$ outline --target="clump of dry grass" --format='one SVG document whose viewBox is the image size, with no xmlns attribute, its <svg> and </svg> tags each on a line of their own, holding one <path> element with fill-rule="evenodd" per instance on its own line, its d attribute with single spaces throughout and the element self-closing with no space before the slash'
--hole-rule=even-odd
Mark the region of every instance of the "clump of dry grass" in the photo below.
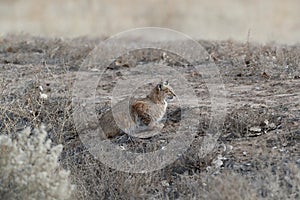
<svg viewBox="0 0 300 200">
<path fill-rule="evenodd" d="M 279 200 L 282 199 L 299 199 L 300 195 L 300 170 L 296 163 L 290 161 L 279 163 L 273 163 L 269 160 L 266 168 L 262 169 L 255 175 L 252 185 L 256 188 L 257 196 L 263 198 Z M 276 159 L 275 162 L 280 162 L 280 160 Z"/>
<path fill-rule="evenodd" d="M 31 134 L 30 127 L 17 134 L 17 139 L 12 139 L 7 135 L 0 135 L 0 196 L 4 199 L 70 199 L 74 186 L 70 184 L 68 177 L 69 177 L 69 172 L 59 168 L 58 158 L 63 149 L 63 145 L 51 146 L 51 140 L 46 139 L 47 133 L 42 125 L 42 128 L 36 129 Z"/>
<path fill-rule="evenodd" d="M 247 174 L 243 174 L 239 172 L 227 169 L 225 170 L 214 170 L 211 172 L 203 172 L 199 174 L 186 175 L 188 174 L 179 175 L 177 183 L 173 185 L 173 190 L 177 190 L 179 194 L 179 199 L 183 198 L 194 199 L 226 200 L 233 199 L 241 200 L 244 199 L 252 200 L 257 199 L 299 199 L 300 195 L 300 170 L 295 163 L 291 162 L 283 163 L 278 163 L 279 166 L 269 163 L 271 160 L 265 160 L 267 166 L 256 166 L 260 168 Z M 275 161 L 279 162 L 281 161 L 277 160 Z"/>
</svg>

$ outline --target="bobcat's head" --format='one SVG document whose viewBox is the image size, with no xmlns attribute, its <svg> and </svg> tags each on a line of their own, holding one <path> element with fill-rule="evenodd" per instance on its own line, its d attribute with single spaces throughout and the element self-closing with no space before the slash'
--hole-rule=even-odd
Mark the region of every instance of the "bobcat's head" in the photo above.
<svg viewBox="0 0 300 200">
<path fill-rule="evenodd" d="M 155 101 L 166 102 L 164 101 L 173 100 L 176 96 L 176 95 L 173 89 L 169 84 L 168 81 L 163 81 L 156 85 L 156 86 L 151 93 L 150 98 L 154 100 Z"/>
</svg>

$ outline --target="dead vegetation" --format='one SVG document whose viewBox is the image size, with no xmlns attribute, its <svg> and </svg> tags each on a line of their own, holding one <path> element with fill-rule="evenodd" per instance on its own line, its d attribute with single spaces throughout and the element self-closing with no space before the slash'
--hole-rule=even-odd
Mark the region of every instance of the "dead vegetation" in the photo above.
<svg viewBox="0 0 300 200">
<path fill-rule="evenodd" d="M 185 73 L 199 98 L 204 102 L 200 109 L 201 113 L 199 129 L 190 148 L 173 163 L 165 168 L 154 172 L 143 174 L 127 173 L 111 169 L 93 157 L 79 139 L 72 117 L 72 86 L 76 73 L 85 57 L 101 39 L 80 38 L 71 40 L 41 38 L 22 35 L 20 36 L 7 36 L 0 39 L 0 86 L 1 99 L 0 114 L 0 132 L 15 138 L 17 132 L 27 127 L 37 127 L 42 123 L 47 125 L 48 137 L 56 144 L 63 144 L 64 148 L 59 161 L 64 168 L 70 170 L 72 183 L 76 185 L 75 196 L 79 199 L 121 199 L 139 198 L 168 199 L 298 199 L 300 191 L 300 135 L 299 128 L 300 122 L 299 71 L 300 57 L 300 46 L 279 46 L 275 44 L 260 45 L 248 43 L 244 44 L 231 41 L 214 42 L 210 41 L 199 41 L 219 68 L 223 81 L 228 92 L 228 111 L 220 138 L 213 152 L 203 158 L 197 155 L 209 123 L 210 113 L 209 95 L 200 75 L 192 72 L 187 64 L 183 66 L 184 60 L 168 59 L 164 63 Z M 121 77 L 124 72 L 137 64 L 155 63 L 163 59 L 161 52 L 152 52 L 148 49 L 147 53 L 138 51 L 129 56 L 130 61 L 124 56 L 110 66 L 98 87 L 100 95 L 108 94 L 114 86 L 116 77 Z M 132 140 L 125 144 L 132 149 L 150 150 L 166 145 L 172 138 L 162 134 L 147 140 Z M 180 119 L 180 113 L 184 111 L 171 106 L 165 123 L 174 131 Z M 109 100 L 106 99 L 96 104 L 96 111 L 99 115 L 109 107 Z M 123 142 L 120 138 L 116 138 L 115 143 Z M 47 94 L 47 98 L 42 98 L 40 94 Z"/>
</svg>

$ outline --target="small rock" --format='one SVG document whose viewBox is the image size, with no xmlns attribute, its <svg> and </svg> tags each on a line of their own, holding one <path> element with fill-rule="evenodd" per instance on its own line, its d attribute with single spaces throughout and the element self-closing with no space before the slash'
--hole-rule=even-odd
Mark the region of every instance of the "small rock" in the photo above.
<svg viewBox="0 0 300 200">
<path fill-rule="evenodd" d="M 264 121 L 264 122 L 267 127 L 269 125 L 269 121 L 267 120 Z"/>
<path fill-rule="evenodd" d="M 168 187 L 169 185 L 169 184 L 166 180 L 162 180 L 164 181 L 161 181 L 162 186 Z"/>
<path fill-rule="evenodd" d="M 250 130 L 251 132 L 255 132 L 258 133 L 262 131 L 261 127 L 257 126 L 253 126 L 255 127 L 251 127 Z"/>
<path fill-rule="evenodd" d="M 95 72 L 99 72 L 100 70 L 96 68 L 92 68 L 91 70 L 90 68 L 90 71 Z"/>
<path fill-rule="evenodd" d="M 127 149 L 123 146 L 119 146 L 119 148 L 123 151 Z"/>
<path fill-rule="evenodd" d="M 276 125 L 274 123 L 270 123 L 269 125 L 268 123 L 268 128 L 272 129 L 276 129 Z"/>
<path fill-rule="evenodd" d="M 43 99 L 47 99 L 48 97 L 48 95 L 44 93 L 40 93 L 40 98 Z"/>
<path fill-rule="evenodd" d="M 223 164 L 223 160 L 226 160 L 226 158 L 220 155 L 218 155 L 217 158 L 212 161 L 212 162 L 215 166 L 216 168 L 220 168 L 224 163 Z"/>
</svg>

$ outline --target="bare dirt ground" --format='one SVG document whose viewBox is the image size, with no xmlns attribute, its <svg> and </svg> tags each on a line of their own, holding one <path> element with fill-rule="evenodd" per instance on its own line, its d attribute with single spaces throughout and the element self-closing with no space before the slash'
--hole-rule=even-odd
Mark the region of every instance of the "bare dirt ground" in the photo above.
<svg viewBox="0 0 300 200">
<path fill-rule="evenodd" d="M 300 67 L 300 45 L 288 46 L 272 44 L 263 45 L 225 41 L 221 42 L 207 41 L 199 41 L 219 68 L 227 93 L 228 108 L 221 135 L 214 150 L 203 158 L 197 154 L 209 125 L 210 109 L 209 94 L 201 75 L 196 73 L 182 60 L 171 59 L 163 60 L 165 64 L 185 74 L 200 100 L 199 130 L 195 133 L 195 139 L 188 150 L 173 163 L 165 168 L 154 172 L 143 174 L 127 173 L 111 169 L 94 158 L 80 141 L 72 116 L 72 86 L 81 64 L 86 57 L 102 39 L 78 38 L 69 40 L 41 38 L 22 35 L 2 37 L 0 41 L 0 90 L 1 96 L 0 133 L 13 135 L 27 126 L 35 127 L 42 123 L 46 124 L 49 136 L 54 142 L 64 144 L 64 149 L 60 161 L 63 167 L 71 171 L 72 182 L 77 185 L 75 196 L 79 199 L 128 199 L 132 198 L 175 199 L 300 199 L 300 169 Z M 122 77 L 129 69 L 137 66 L 161 62 L 162 58 L 160 51 L 138 51 L 120 58 L 121 65 L 110 64 L 97 88 L 98 101 L 95 109 L 99 116 L 110 106 L 108 95 L 114 87 L 117 79 Z M 148 140 L 134 139 L 124 142 L 122 138 L 115 138 L 114 142 L 136 152 L 153 151 L 167 144 L 173 137 L 163 133 Z M 181 119 L 182 110 L 174 102 L 170 105 L 165 121 L 163 132 L 173 132 Z M 44 93 L 48 95 L 47 99 L 40 99 L 40 85 Z"/>
</svg>

